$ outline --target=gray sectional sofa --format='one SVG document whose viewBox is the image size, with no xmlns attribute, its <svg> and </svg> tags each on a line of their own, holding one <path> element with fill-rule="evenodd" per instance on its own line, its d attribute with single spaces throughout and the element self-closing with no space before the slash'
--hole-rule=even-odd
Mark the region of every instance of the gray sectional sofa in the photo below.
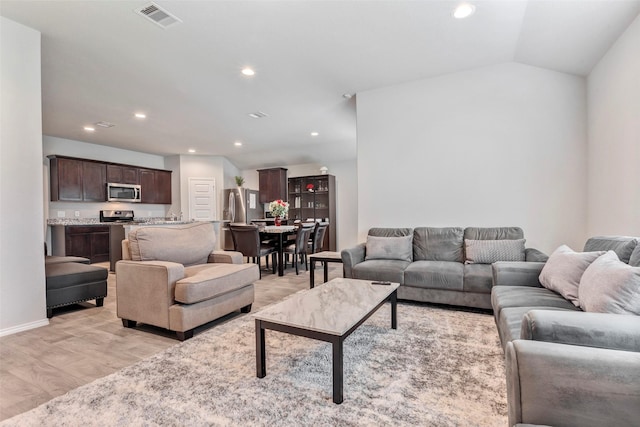
<svg viewBox="0 0 640 427">
<path fill-rule="evenodd" d="M 504 256 L 514 256 L 526 264 L 546 261 L 547 256 L 538 250 L 524 247 L 524 234 L 521 228 L 513 227 L 480 228 L 474 227 L 462 228 L 458 227 L 420 227 L 416 228 L 373 228 L 369 230 L 366 242 L 341 252 L 346 277 L 370 280 L 381 280 L 401 283 L 397 298 L 408 300 L 490 309 L 492 284 L 491 255 Z M 484 247 L 483 242 L 489 245 L 506 243 L 509 247 L 504 254 L 496 253 L 502 248 Z"/>
<path fill-rule="evenodd" d="M 492 265 L 494 280 L 492 295 L 492 306 L 501 341 L 505 351 L 509 425 L 526 424 L 561 426 L 640 426 L 640 316 L 631 314 L 618 314 L 585 312 L 559 294 L 542 286 L 539 279 L 546 263 L 498 262 Z M 614 251 L 620 260 L 634 267 L 640 267 L 640 239 L 629 237 L 592 237 L 585 243 L 584 252 L 603 251 Z M 638 310 L 640 303 L 640 287 L 635 287 L 624 295 L 624 300 L 631 301 L 631 310 Z M 608 287 L 607 280 L 616 280 L 610 276 L 603 276 L 598 286 Z M 634 282 L 637 286 L 637 270 L 631 269 Z M 589 273 L 587 269 L 582 275 L 579 286 L 584 286 L 583 279 Z"/>
</svg>

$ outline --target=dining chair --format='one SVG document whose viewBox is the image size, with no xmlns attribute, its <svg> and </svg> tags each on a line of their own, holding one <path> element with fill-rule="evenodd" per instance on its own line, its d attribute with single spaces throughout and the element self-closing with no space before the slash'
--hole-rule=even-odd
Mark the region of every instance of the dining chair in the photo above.
<svg viewBox="0 0 640 427">
<path fill-rule="evenodd" d="M 314 229 L 312 224 L 307 225 L 300 223 L 297 228 L 294 242 L 284 247 L 283 252 L 288 257 L 289 253 L 293 256 L 292 263 L 294 264 L 297 276 L 299 273 L 299 260 L 305 262 L 305 270 L 308 270 L 307 258 L 308 248 L 308 243 L 310 236 Z M 285 265 L 286 267 L 286 260 Z"/>
<path fill-rule="evenodd" d="M 260 240 L 259 226 L 250 224 L 230 224 L 230 228 L 235 251 L 240 252 L 247 257 L 247 262 L 251 258 L 253 262 L 259 265 L 261 257 L 266 257 L 266 265 L 268 269 L 268 256 L 271 255 L 272 259 L 272 271 L 275 275 L 276 265 L 276 260 L 277 248 L 273 245 L 262 243 Z M 260 278 L 262 270 L 260 268 Z"/>
<path fill-rule="evenodd" d="M 313 238 L 311 244 L 311 254 L 323 251 L 323 244 L 325 235 L 329 224 L 327 223 L 321 223 L 317 222 L 315 228 L 315 230 L 313 234 Z"/>
</svg>

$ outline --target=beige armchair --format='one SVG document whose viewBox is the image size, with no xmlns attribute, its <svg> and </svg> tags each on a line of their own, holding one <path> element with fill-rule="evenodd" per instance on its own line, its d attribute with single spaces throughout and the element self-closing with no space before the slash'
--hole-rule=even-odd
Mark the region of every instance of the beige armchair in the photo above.
<svg viewBox="0 0 640 427">
<path fill-rule="evenodd" d="M 213 251 L 215 244 L 215 233 L 212 223 L 199 222 L 176 227 L 142 227 L 129 233 L 128 238 L 122 242 L 123 260 L 116 263 L 117 316 L 122 319 L 124 327 L 135 327 L 137 322 L 161 327 L 175 332 L 181 341 L 192 337 L 194 328 L 237 310 L 248 313 L 254 300 L 254 282 L 259 279 L 259 270 L 256 264 L 243 264 L 243 257 L 241 253 L 229 251 Z"/>
</svg>

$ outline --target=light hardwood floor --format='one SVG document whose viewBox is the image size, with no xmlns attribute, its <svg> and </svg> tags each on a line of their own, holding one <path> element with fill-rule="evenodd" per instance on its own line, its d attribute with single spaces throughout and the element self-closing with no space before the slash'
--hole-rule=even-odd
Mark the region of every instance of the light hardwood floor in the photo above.
<svg viewBox="0 0 640 427">
<path fill-rule="evenodd" d="M 144 325 L 131 329 L 123 327 L 120 319 L 116 317 L 115 275 L 110 272 L 108 280 L 108 294 L 103 307 L 95 307 L 94 301 L 57 309 L 47 326 L 0 338 L 0 421 L 31 409 L 53 398 L 157 353 L 178 343 L 173 333 L 162 329 Z M 302 270 L 297 277 L 293 268 L 288 268 L 282 278 L 263 270 L 262 279 L 255 283 L 255 299 L 252 312 L 281 299 L 290 294 L 309 287 L 309 273 Z M 237 312 L 196 329 L 194 339 L 200 333 L 217 325 L 245 315 Z M 329 279 L 342 276 L 342 265 L 329 263 Z M 323 281 L 322 266 L 315 269 L 316 284 Z M 108 268 L 108 263 L 95 264 Z"/>
</svg>

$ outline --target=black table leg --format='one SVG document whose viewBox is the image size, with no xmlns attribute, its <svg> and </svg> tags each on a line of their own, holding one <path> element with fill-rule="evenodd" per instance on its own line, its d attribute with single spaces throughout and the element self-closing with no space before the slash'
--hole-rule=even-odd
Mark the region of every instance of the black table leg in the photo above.
<svg viewBox="0 0 640 427">
<path fill-rule="evenodd" d="M 343 401 L 343 341 L 341 337 L 337 337 L 332 343 L 333 355 L 333 402 L 340 405 Z"/>
<path fill-rule="evenodd" d="M 278 275 L 283 277 L 284 273 L 283 251 L 284 250 L 283 245 L 283 235 L 281 232 L 279 235 L 278 260 Z"/>
<path fill-rule="evenodd" d="M 328 280 L 328 262 L 326 261 L 323 262 L 324 268 L 324 282 L 326 283 Z"/>
<path fill-rule="evenodd" d="M 390 295 L 391 309 L 391 325 L 392 329 L 397 329 L 397 290 L 396 290 Z"/>
<path fill-rule="evenodd" d="M 255 323 L 256 325 L 256 360 L 257 378 L 264 378 L 266 375 L 266 368 L 265 345 L 265 329 L 263 328 L 260 320 L 256 319 Z"/>
<path fill-rule="evenodd" d="M 311 259 L 310 264 L 310 288 L 314 288 L 315 284 L 315 277 L 314 273 L 315 267 L 315 260 L 313 259 Z"/>
</svg>

